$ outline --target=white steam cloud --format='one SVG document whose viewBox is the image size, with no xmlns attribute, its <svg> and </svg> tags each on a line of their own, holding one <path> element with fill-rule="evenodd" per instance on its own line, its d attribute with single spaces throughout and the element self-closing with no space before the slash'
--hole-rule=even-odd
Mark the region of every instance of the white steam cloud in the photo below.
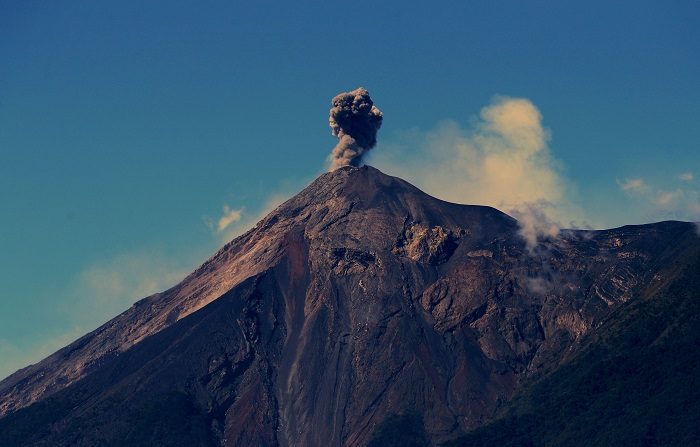
<svg viewBox="0 0 700 447">
<path fill-rule="evenodd" d="M 406 178 L 436 196 L 452 202 L 490 205 L 509 213 L 518 219 L 521 225 L 521 234 L 531 250 L 535 247 L 539 238 L 557 235 L 563 221 L 573 225 L 573 219 L 580 215 L 567 196 L 566 184 L 548 147 L 549 131 L 542 126 L 542 114 L 529 99 L 499 97 L 481 110 L 478 120 L 467 130 L 455 122 L 447 122 L 428 132 L 412 132 L 401 145 L 385 148 L 382 154 L 374 158 L 374 162 L 381 168 Z"/>
</svg>

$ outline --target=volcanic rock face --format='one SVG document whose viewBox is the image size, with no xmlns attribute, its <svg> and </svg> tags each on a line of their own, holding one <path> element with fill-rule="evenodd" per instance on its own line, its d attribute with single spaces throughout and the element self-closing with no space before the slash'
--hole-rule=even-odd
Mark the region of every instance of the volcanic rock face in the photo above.
<svg viewBox="0 0 700 447">
<path fill-rule="evenodd" d="M 511 399 L 523 380 L 564 363 L 581 337 L 598 327 L 616 308 L 664 283 L 663 261 L 675 255 L 674 240 L 695 230 L 691 224 L 673 222 L 603 231 L 567 231 L 540 244 L 533 253 L 523 245 L 516 220 L 490 207 L 455 205 L 430 197 L 407 183 L 368 167 L 345 167 L 322 176 L 243 235 L 227 245 L 173 289 L 141 300 L 121 315 L 43 361 L 17 372 L 0 383 L 0 441 L 17 445 L 202 445 L 363 446 L 370 443 L 384 423 L 393 417 L 410 416 L 428 444 L 444 443 L 488 422 L 500 404 Z"/>
</svg>

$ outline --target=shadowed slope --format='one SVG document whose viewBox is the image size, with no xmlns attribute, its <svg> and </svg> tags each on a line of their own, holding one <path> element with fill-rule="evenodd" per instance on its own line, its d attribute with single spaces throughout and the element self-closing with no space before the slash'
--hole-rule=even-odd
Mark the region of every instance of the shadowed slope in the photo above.
<svg viewBox="0 0 700 447">
<path fill-rule="evenodd" d="M 700 369 L 700 250 L 693 234 L 677 241 L 678 247 L 688 247 L 674 257 L 663 270 L 659 283 L 650 287 L 638 299 L 625 304 L 610 315 L 599 329 L 585 337 L 575 356 L 560 368 L 530 383 L 518 397 L 503 409 L 497 421 L 449 445 L 465 446 L 687 446 L 700 444 L 700 381 L 697 374 Z"/>
</svg>

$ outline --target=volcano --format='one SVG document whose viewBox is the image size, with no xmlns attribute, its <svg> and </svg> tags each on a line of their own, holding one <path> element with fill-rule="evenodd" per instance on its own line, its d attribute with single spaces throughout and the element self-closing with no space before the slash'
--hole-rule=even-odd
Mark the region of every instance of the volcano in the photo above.
<svg viewBox="0 0 700 447">
<path fill-rule="evenodd" d="M 216 446 L 517 445 L 603 445 L 623 440 L 622 445 L 690 445 L 699 435 L 699 362 L 700 240 L 693 223 L 667 222 L 597 231 L 567 230 L 526 247 L 517 220 L 491 207 L 451 204 L 430 196 L 402 180 L 365 166 L 345 167 L 323 175 L 218 252 L 175 287 L 143 299 L 112 320 L 40 362 L 19 371 L 0 382 L 0 445 L 83 446 L 111 445 Z"/>
</svg>

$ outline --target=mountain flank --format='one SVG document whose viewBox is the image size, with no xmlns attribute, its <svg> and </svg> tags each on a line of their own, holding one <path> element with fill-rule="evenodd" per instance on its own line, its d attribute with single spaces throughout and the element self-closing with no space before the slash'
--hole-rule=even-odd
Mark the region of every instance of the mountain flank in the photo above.
<svg viewBox="0 0 700 447">
<path fill-rule="evenodd" d="M 692 223 L 666 222 L 599 231 L 567 230 L 528 249 L 520 235 L 518 221 L 491 207 L 452 204 L 433 198 L 404 181 L 367 166 L 342 168 L 325 174 L 222 249 L 178 285 L 140 301 L 119 316 L 42 361 L 21 370 L 0 382 L 0 445 L 27 446 L 163 445 L 178 446 L 554 445 L 600 445 L 627 440 L 628 445 L 680 445 L 697 435 L 698 291 L 700 240 Z"/>
</svg>

